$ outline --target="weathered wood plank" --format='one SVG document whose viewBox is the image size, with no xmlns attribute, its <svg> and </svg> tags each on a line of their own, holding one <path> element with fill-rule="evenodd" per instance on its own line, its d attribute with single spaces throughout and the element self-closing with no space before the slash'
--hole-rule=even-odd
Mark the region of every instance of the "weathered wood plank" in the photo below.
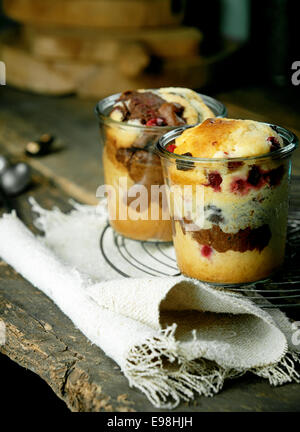
<svg viewBox="0 0 300 432">
<path fill-rule="evenodd" d="M 19 277 L 10 269 L 1 269 L 1 288 L 0 313 L 6 325 L 7 342 L 1 351 L 20 364 L 38 374 L 51 386 L 55 393 L 65 401 L 70 409 L 76 411 L 113 411 L 132 410 L 134 404 L 128 400 L 123 401 L 117 398 L 122 394 L 122 388 L 127 390 L 126 381 L 117 371 L 116 366 L 96 347 L 92 346 L 64 315 L 60 313 L 52 302 Z"/>
</svg>

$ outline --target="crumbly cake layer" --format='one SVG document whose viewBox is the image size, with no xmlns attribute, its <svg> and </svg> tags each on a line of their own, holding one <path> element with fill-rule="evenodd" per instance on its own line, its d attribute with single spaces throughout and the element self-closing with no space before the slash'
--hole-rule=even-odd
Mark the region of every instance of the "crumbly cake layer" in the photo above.
<svg viewBox="0 0 300 432">
<path fill-rule="evenodd" d="M 274 210 L 285 216 L 287 211 L 288 177 L 288 162 L 272 162 L 263 166 L 255 165 L 246 165 L 237 171 L 231 172 L 224 168 L 218 167 L 214 170 L 196 167 L 194 172 L 186 172 L 181 175 L 174 165 L 167 168 L 170 186 L 177 186 L 172 191 L 170 198 L 172 206 L 172 214 L 179 218 L 192 219 L 200 228 L 209 229 L 216 223 L 225 233 L 235 233 L 241 229 L 256 228 L 274 219 Z"/>
</svg>

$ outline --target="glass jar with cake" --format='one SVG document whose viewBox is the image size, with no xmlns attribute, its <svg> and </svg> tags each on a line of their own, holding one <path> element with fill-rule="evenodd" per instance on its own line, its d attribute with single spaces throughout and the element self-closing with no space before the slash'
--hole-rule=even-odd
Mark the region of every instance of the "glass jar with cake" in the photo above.
<svg viewBox="0 0 300 432">
<path fill-rule="evenodd" d="M 157 145 L 157 151 L 161 158 L 169 197 L 170 212 L 173 224 L 173 238 L 177 261 L 180 271 L 187 276 L 207 282 L 219 284 L 237 284 L 264 280 L 280 268 L 284 262 L 288 208 L 288 197 L 291 166 L 291 155 L 298 143 L 296 136 L 282 127 L 248 120 L 216 119 L 207 119 L 202 124 L 185 130 L 181 129 L 167 133 Z"/>
<path fill-rule="evenodd" d="M 110 223 L 114 230 L 123 235 L 132 239 L 148 241 L 172 241 L 172 231 L 168 208 L 162 198 L 164 191 L 160 190 L 158 194 L 153 196 L 151 186 L 161 187 L 164 183 L 160 159 L 154 152 L 155 146 L 159 138 L 165 133 L 178 127 L 199 124 L 207 118 L 226 116 L 226 109 L 223 104 L 208 96 L 199 94 L 189 89 L 173 87 L 157 89 L 127 91 L 123 93 L 110 96 L 100 101 L 96 107 L 96 112 L 99 122 L 101 140 L 104 146 L 103 155 L 103 162 L 105 182 L 108 193 L 108 206 Z"/>
</svg>

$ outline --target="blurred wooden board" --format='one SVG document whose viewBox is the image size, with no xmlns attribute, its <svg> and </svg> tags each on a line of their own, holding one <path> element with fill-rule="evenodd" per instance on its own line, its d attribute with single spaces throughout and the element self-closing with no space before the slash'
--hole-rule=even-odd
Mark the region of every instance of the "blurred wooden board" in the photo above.
<svg viewBox="0 0 300 432">
<path fill-rule="evenodd" d="M 0 58 L 6 64 L 7 76 L 7 83 L 22 89 L 39 93 L 60 95 L 74 93 L 80 85 L 81 81 L 85 79 L 88 75 L 94 71 L 95 66 L 91 64 L 68 62 L 70 63 L 53 62 L 42 60 L 33 56 L 23 47 L 16 44 L 6 44 L 2 43 L 0 46 Z"/>
<path fill-rule="evenodd" d="M 21 22 L 39 25 L 70 26 L 87 27 L 98 27 L 105 28 L 118 27 L 131 28 L 175 25 L 181 22 L 183 15 L 182 11 L 173 10 L 171 0 L 61 0 L 3 0 L 4 11 L 9 17 Z"/>
<path fill-rule="evenodd" d="M 30 50 L 33 54 L 42 58 L 55 60 L 60 59 L 66 59 L 101 62 L 116 62 L 124 44 L 135 42 L 143 43 L 148 50 L 149 54 L 164 58 L 176 58 L 196 56 L 199 54 L 199 49 L 202 38 L 202 34 L 198 29 L 190 27 L 180 27 L 144 29 L 140 29 L 134 30 L 126 29 L 126 31 L 116 30 L 74 29 L 24 26 L 24 38 L 28 42 Z"/>
<path fill-rule="evenodd" d="M 78 88 L 78 96 L 85 98 L 101 98 L 110 94 L 124 91 L 125 89 L 146 88 L 155 88 L 173 86 L 181 86 L 193 88 L 197 87 L 201 87 L 207 84 L 209 73 L 209 62 L 200 57 L 190 57 L 180 61 L 174 59 L 170 59 L 162 62 L 157 66 L 157 70 L 149 70 L 136 76 L 132 77 L 125 76 L 123 72 L 116 67 L 111 68 L 111 66 L 103 65 L 94 73 L 89 76 L 87 80 L 84 80 Z"/>
<path fill-rule="evenodd" d="M 33 55 L 23 47 L 13 44 L 1 44 L 0 49 L 1 60 L 5 62 L 7 70 L 7 83 L 23 90 L 27 90 L 39 93 L 59 95 L 77 93 L 82 97 L 93 98 L 99 98 L 121 91 L 125 89 L 168 86 L 175 85 L 175 86 L 200 87 L 207 83 L 208 62 L 199 57 L 190 57 L 180 61 L 173 59 L 166 60 L 150 71 L 145 71 L 133 77 L 126 76 L 123 70 L 120 70 L 121 61 L 117 64 L 110 63 L 106 64 L 97 64 L 69 61 L 52 61 L 39 58 Z M 130 58 L 130 54 L 124 53 L 122 58 L 130 62 L 136 60 Z"/>
</svg>

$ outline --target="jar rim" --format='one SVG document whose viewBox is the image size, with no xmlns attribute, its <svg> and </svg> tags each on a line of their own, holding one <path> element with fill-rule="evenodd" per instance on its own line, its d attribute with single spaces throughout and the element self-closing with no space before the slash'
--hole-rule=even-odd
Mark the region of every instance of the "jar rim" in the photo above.
<svg viewBox="0 0 300 432">
<path fill-rule="evenodd" d="M 161 132 L 173 131 L 179 127 L 177 126 L 150 126 L 130 124 L 123 122 L 117 121 L 110 118 L 107 111 L 111 108 L 122 93 L 121 92 L 109 96 L 98 101 L 95 107 L 95 113 L 98 118 L 105 122 L 124 127 L 150 131 L 156 131 L 154 132 L 163 131 Z M 202 98 L 204 103 L 212 110 L 217 118 L 222 118 L 227 116 L 227 109 L 225 105 L 221 102 L 214 98 L 210 96 L 196 92 Z M 185 125 L 188 126 L 197 126 L 196 125 Z M 150 88 L 148 91 L 155 90 Z"/>
<path fill-rule="evenodd" d="M 255 156 L 241 157 L 211 158 L 203 158 L 180 155 L 167 151 L 166 146 L 172 141 L 183 133 L 185 130 L 195 126 L 183 126 L 164 134 L 158 141 L 155 148 L 156 153 L 161 157 L 172 160 L 180 160 L 183 164 L 186 162 L 197 162 L 202 163 L 206 162 L 213 163 L 239 162 L 260 160 L 272 158 L 273 159 L 282 158 L 290 154 L 298 147 L 299 141 L 297 136 L 292 132 L 284 127 L 265 122 L 259 122 L 276 129 L 276 132 L 280 135 L 283 140 L 288 142 L 288 144 L 274 151 Z"/>
</svg>

